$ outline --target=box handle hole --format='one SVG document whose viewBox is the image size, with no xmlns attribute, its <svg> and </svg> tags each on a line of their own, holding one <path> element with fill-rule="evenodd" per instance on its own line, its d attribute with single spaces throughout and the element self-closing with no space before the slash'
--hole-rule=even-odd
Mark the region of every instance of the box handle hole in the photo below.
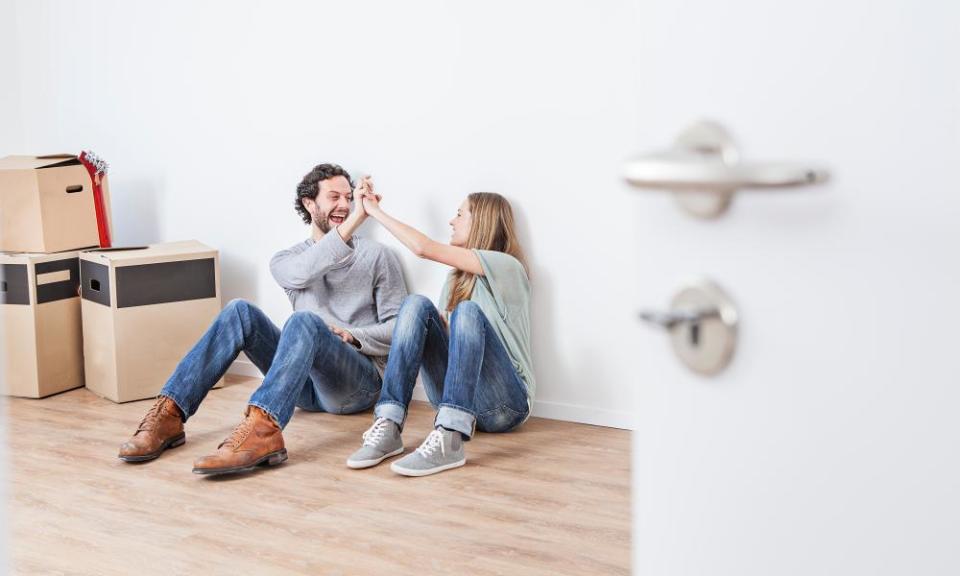
<svg viewBox="0 0 960 576">
<path fill-rule="evenodd" d="M 90 289 L 94 291 L 100 292 L 101 288 L 101 284 L 99 280 L 95 279 L 91 279 L 90 284 Z"/>
<path fill-rule="evenodd" d="M 82 186 L 84 185 L 71 185 L 66 187 L 66 191 L 69 195 L 69 193 L 73 193 L 82 192 L 84 187 Z"/>
</svg>

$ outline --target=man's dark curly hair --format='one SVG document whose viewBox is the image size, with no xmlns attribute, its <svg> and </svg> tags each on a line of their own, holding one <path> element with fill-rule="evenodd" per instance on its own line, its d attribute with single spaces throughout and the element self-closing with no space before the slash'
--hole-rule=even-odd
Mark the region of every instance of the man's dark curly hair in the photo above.
<svg viewBox="0 0 960 576">
<path fill-rule="evenodd" d="M 310 214 L 302 205 L 302 199 L 307 198 L 315 200 L 319 192 L 319 182 L 339 176 L 345 177 L 350 184 L 351 189 L 355 186 L 348 172 L 340 166 L 336 164 L 324 163 L 316 166 L 305 176 L 297 186 L 295 202 L 295 209 L 305 223 L 312 224 L 312 218 Z"/>
</svg>

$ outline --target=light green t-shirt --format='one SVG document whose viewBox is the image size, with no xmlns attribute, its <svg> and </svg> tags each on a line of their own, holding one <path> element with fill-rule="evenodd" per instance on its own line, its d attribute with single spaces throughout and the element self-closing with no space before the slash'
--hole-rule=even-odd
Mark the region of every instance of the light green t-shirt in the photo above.
<svg viewBox="0 0 960 576">
<path fill-rule="evenodd" d="M 536 387 L 532 364 L 530 330 L 530 289 L 529 280 L 522 264 L 511 255 L 496 251 L 474 250 L 482 265 L 484 276 L 478 276 L 470 299 L 480 307 L 502 342 L 518 374 L 526 385 L 529 399 L 533 400 Z M 449 296 L 451 277 L 448 277 L 442 289 L 439 305 L 441 309 L 445 309 Z"/>
</svg>

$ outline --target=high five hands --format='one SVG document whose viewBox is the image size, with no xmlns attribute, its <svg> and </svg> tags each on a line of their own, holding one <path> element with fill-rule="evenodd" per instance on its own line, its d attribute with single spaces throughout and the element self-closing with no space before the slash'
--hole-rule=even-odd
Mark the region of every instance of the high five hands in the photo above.
<svg viewBox="0 0 960 576">
<path fill-rule="evenodd" d="M 382 197 L 374 191 L 374 187 L 371 176 L 367 175 L 362 177 L 357 187 L 354 192 L 355 201 L 359 200 L 357 208 L 363 210 L 366 215 L 371 215 L 379 209 L 379 202 Z"/>
<path fill-rule="evenodd" d="M 369 215 L 365 208 L 365 204 L 362 199 L 365 195 L 372 194 L 372 181 L 369 176 L 363 176 L 356 185 L 353 190 L 352 198 L 353 208 L 348 217 L 337 227 L 337 231 L 344 241 L 349 243 L 354 232 L 359 228 Z"/>
</svg>

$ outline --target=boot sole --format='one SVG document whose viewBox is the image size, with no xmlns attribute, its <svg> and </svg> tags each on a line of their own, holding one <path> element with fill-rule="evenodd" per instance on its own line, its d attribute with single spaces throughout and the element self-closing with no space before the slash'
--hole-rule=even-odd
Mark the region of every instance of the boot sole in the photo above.
<svg viewBox="0 0 960 576">
<path fill-rule="evenodd" d="M 180 433 L 179 435 L 169 438 L 163 442 L 158 450 L 150 454 L 135 456 L 117 456 L 122 460 L 126 462 L 135 463 L 150 461 L 156 459 L 167 449 L 179 447 L 185 443 L 185 433 Z"/>
<path fill-rule="evenodd" d="M 249 465 L 241 466 L 218 468 L 193 468 L 193 473 L 204 475 L 220 475 L 250 472 L 262 465 L 271 466 L 276 466 L 286 461 L 288 457 L 286 448 L 280 450 L 266 455 Z"/>
<path fill-rule="evenodd" d="M 388 458 L 402 454 L 404 451 L 404 447 L 401 447 L 377 459 L 361 460 L 350 460 L 348 459 L 346 463 L 349 468 L 354 469 L 363 469 L 375 466 L 379 464 Z"/>
</svg>

